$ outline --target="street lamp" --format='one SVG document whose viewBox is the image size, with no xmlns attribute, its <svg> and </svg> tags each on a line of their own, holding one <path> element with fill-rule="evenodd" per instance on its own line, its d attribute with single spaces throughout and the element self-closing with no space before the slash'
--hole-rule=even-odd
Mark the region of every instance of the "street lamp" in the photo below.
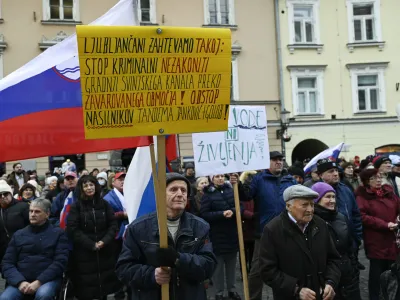
<svg viewBox="0 0 400 300">
<path fill-rule="evenodd" d="M 282 153 L 285 158 L 286 152 L 285 142 L 289 142 L 291 139 L 291 135 L 287 134 L 287 130 L 289 126 L 290 120 L 287 116 L 291 113 L 285 109 L 283 109 L 280 114 L 280 122 L 281 128 L 276 131 L 276 135 L 277 139 L 281 139 L 281 143 Z"/>
</svg>

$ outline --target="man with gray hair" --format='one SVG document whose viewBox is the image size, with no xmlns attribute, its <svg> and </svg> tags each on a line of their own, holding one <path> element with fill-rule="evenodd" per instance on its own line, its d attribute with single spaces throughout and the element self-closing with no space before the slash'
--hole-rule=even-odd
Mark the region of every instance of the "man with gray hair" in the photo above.
<svg viewBox="0 0 400 300">
<path fill-rule="evenodd" d="M 50 214 L 51 202 L 42 197 L 33 201 L 30 205 L 29 215 L 30 225 L 16 232 L 11 239 L 2 263 L 2 272 L 7 282 L 8 286 L 4 292 L 0 295 L 0 300 L 12 299 L 16 300 L 20 299 L 24 299 L 25 295 L 34 295 L 35 299 L 53 299 L 56 295 L 61 286 L 64 271 L 67 265 L 68 257 L 68 241 L 66 235 L 63 230 L 50 224 L 48 219 Z"/>
<path fill-rule="evenodd" d="M 273 288 L 274 300 L 288 300 L 292 299 L 311 300 L 332 300 L 336 296 L 334 291 L 340 279 L 340 271 L 338 265 L 340 257 L 331 238 L 328 227 L 322 219 L 314 215 L 314 199 L 318 197 L 318 193 L 301 185 L 295 185 L 286 189 L 283 195 L 286 206 L 286 210 L 266 225 L 260 243 L 260 271 L 263 281 Z"/>
</svg>

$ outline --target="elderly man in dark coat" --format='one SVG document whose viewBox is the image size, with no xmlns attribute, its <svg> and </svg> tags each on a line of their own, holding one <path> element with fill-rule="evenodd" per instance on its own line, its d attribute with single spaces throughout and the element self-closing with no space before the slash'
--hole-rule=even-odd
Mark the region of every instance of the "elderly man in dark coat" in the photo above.
<svg viewBox="0 0 400 300">
<path fill-rule="evenodd" d="M 166 197 L 168 236 L 169 248 L 159 248 L 159 232 L 157 216 L 156 212 L 138 218 L 129 225 L 126 231 L 122 250 L 116 268 L 117 275 L 122 282 L 130 287 L 132 291 L 132 300 L 141 299 L 161 300 L 161 286 L 168 283 L 170 288 L 170 300 L 206 300 L 207 297 L 203 282 L 211 277 L 216 266 L 216 261 L 209 238 L 209 223 L 185 211 L 188 195 L 190 195 L 190 181 L 182 175 L 175 173 L 168 173 L 166 181 Z"/>
<path fill-rule="evenodd" d="M 311 300 L 332 300 L 335 296 L 334 290 L 340 279 L 340 271 L 338 265 L 340 257 L 331 238 L 327 226 L 323 220 L 314 214 L 314 200 L 319 194 L 306 187 L 299 185 L 295 185 L 286 189 L 283 196 L 286 203 L 286 210 L 265 226 L 261 240 L 260 255 L 260 273 L 264 282 L 273 288 L 274 300 L 288 300 L 292 299 Z"/>
</svg>

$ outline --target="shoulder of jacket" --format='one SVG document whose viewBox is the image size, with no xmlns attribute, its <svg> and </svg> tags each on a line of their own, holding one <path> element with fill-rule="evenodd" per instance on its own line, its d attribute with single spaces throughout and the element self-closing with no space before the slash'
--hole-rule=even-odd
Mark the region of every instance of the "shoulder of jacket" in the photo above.
<svg viewBox="0 0 400 300">
<path fill-rule="evenodd" d="M 157 219 L 157 215 L 156 212 L 151 212 L 153 213 L 146 214 L 136 219 L 128 225 L 128 228 L 132 228 L 137 226 L 145 224 L 145 223 L 154 221 L 154 219 Z"/>
<path fill-rule="evenodd" d="M 190 213 L 186 212 L 185 212 L 187 220 L 188 220 L 192 222 L 201 227 L 204 227 L 205 229 L 209 229 L 210 227 L 208 222 L 207 222 L 203 219 L 196 216 Z"/>
</svg>

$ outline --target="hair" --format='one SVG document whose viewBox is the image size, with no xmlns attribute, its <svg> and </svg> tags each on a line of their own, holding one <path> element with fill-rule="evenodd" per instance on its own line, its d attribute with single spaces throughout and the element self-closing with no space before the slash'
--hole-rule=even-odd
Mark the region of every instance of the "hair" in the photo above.
<svg viewBox="0 0 400 300">
<path fill-rule="evenodd" d="M 378 169 L 372 168 L 368 168 L 361 171 L 361 173 L 359 175 L 362 182 L 365 187 L 368 186 L 369 186 L 369 182 L 370 178 L 378 174 L 379 173 Z"/>
<path fill-rule="evenodd" d="M 111 190 L 113 189 L 113 181 L 116 174 L 114 172 L 110 172 L 108 176 L 107 185 L 108 189 Z"/>
<path fill-rule="evenodd" d="M 210 183 L 210 182 L 209 178 L 204 176 L 205 177 L 198 177 L 196 180 L 196 188 L 197 188 L 202 180 L 207 179 L 209 183 Z"/>
<path fill-rule="evenodd" d="M 47 213 L 50 213 L 52 204 L 51 203 L 49 200 L 43 197 L 39 197 L 32 201 L 30 205 L 33 206 L 37 206 L 42 210 Z"/>
<path fill-rule="evenodd" d="M 23 165 L 19 162 L 13 164 L 13 168 L 14 170 L 17 165 L 21 165 L 21 166 Z"/>
<path fill-rule="evenodd" d="M 23 185 L 20 189 L 18 193 L 18 195 L 22 197 L 23 192 L 27 189 L 29 188 L 32 189 L 34 196 L 35 196 L 36 189 L 32 184 L 28 183 L 27 183 Z"/>
<path fill-rule="evenodd" d="M 289 204 L 290 206 L 294 204 L 295 199 L 291 199 L 291 200 L 286 201 L 286 208 Z"/>
<path fill-rule="evenodd" d="M 55 181 L 54 180 L 58 182 L 58 178 L 55 176 L 50 176 L 52 177 L 47 177 L 45 183 L 47 184 L 45 185 L 50 185 L 51 181 Z"/>
<path fill-rule="evenodd" d="M 76 194 L 79 200 L 84 201 L 88 199 L 83 190 L 83 185 L 86 183 L 90 182 L 94 184 L 95 185 L 95 189 L 94 200 L 96 201 L 100 199 L 101 197 L 101 187 L 95 177 L 91 175 L 83 175 L 78 181 L 76 188 Z"/>
</svg>

